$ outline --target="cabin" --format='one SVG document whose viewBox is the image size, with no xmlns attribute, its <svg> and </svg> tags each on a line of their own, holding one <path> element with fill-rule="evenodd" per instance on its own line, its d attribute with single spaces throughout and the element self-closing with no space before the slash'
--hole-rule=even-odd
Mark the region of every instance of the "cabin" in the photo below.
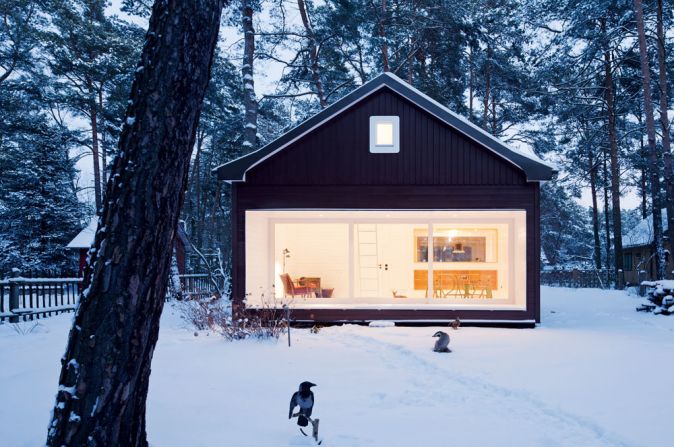
<svg viewBox="0 0 674 447">
<path fill-rule="evenodd" d="M 641 220 L 630 232 L 623 237 L 623 263 L 624 281 L 626 285 L 637 285 L 646 280 L 651 281 L 658 279 L 656 274 L 655 263 L 654 235 L 653 230 L 653 219 L 652 214 Z M 674 272 L 674 261 L 670 255 L 671 251 L 671 244 L 667 236 L 668 226 L 667 211 L 664 207 L 662 210 L 662 225 L 664 237 L 664 242 L 666 266 L 665 272 Z"/>
<path fill-rule="evenodd" d="M 405 323 L 443 323 L 458 317 L 468 323 L 531 326 L 540 321 L 540 264 L 539 183 L 551 179 L 555 169 L 534 156 L 513 149 L 392 74 L 385 73 L 364 84 L 261 149 L 215 168 L 219 179 L 232 185 L 232 305 L 251 309 L 289 305 L 295 321 L 307 323 L 393 321 Z"/>
</svg>

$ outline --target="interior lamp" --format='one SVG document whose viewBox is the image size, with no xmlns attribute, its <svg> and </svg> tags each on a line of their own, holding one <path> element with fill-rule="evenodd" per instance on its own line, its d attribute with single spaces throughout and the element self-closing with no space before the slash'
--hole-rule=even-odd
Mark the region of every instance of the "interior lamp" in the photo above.
<svg viewBox="0 0 674 447">
<path fill-rule="evenodd" d="M 283 265 L 283 273 L 285 273 L 285 269 L 286 259 L 289 258 L 290 258 L 290 250 L 289 250 L 286 248 L 285 247 L 282 251 Z"/>
</svg>

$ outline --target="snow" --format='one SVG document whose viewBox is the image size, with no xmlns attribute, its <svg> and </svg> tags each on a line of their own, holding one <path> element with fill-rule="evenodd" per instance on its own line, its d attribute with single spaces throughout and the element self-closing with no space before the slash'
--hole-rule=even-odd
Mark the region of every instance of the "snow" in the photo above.
<svg viewBox="0 0 674 447">
<path fill-rule="evenodd" d="M 94 241 L 97 225 L 98 227 L 98 220 L 94 218 L 89 223 L 66 247 L 71 249 L 90 248 Z"/>
<path fill-rule="evenodd" d="M 314 415 L 320 419 L 324 447 L 425 445 L 536 446 L 671 446 L 671 428 L 660 417 L 674 412 L 674 387 L 656 381 L 661 372 L 674 370 L 674 318 L 634 311 L 641 299 L 624 292 L 543 287 L 542 292 L 542 325 L 535 329 L 518 329 L 462 327 L 457 331 L 443 327 L 451 336 L 451 355 L 431 352 L 437 327 L 372 327 L 351 325 L 321 328 L 316 334 L 307 329 L 292 329 L 292 348 L 288 348 L 285 340 L 227 342 L 215 334 L 188 328 L 171 306 L 166 307 L 152 367 L 147 420 L 151 446 L 310 446 L 315 444 L 300 434 L 295 424 L 287 419 L 288 401 L 300 382 L 307 379 L 317 384 Z M 63 315 L 39 321 L 43 328 L 22 336 L 6 324 L 0 326 L 0 379 L 0 429 L 4 445 L 21 447 L 43 444 L 57 386 L 60 362 L 73 316 Z"/>
</svg>

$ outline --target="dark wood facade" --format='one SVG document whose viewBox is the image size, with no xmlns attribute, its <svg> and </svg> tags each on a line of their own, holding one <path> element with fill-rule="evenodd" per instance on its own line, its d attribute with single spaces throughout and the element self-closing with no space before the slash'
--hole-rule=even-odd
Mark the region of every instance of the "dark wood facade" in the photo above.
<svg viewBox="0 0 674 447">
<path fill-rule="evenodd" d="M 478 310 L 357 310 L 298 309 L 293 311 L 296 319 L 316 322 L 388 320 L 407 321 L 436 321 L 453 319 L 527 322 L 540 321 L 539 181 L 530 181 L 522 168 L 452 127 L 393 89 L 381 88 L 275 153 L 257 162 L 245 172 L 245 181 L 232 182 L 232 232 L 233 300 L 240 303 L 246 295 L 245 234 L 245 210 L 270 209 L 490 210 L 525 210 L 527 238 L 526 251 L 526 311 Z M 371 154 L 368 149 L 368 117 L 380 115 L 396 115 L 400 117 L 400 154 Z"/>
</svg>

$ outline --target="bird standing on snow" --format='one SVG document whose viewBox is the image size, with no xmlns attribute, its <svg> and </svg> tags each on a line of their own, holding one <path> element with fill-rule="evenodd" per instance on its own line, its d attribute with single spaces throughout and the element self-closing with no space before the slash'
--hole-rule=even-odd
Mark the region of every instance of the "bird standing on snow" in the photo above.
<svg viewBox="0 0 674 447">
<path fill-rule="evenodd" d="M 308 425 L 309 420 L 307 419 L 311 416 L 314 404 L 314 395 L 310 388 L 317 385 L 307 381 L 303 381 L 299 386 L 299 390 L 292 395 L 290 403 L 289 415 L 289 419 L 292 418 L 295 407 L 299 405 L 299 414 L 297 424 L 304 427 Z"/>
<path fill-rule="evenodd" d="M 442 331 L 437 331 L 432 337 L 439 337 L 435 344 L 433 351 L 438 352 L 446 353 L 452 351 L 448 347 L 450 340 L 450 338 L 448 334 Z"/>
</svg>

